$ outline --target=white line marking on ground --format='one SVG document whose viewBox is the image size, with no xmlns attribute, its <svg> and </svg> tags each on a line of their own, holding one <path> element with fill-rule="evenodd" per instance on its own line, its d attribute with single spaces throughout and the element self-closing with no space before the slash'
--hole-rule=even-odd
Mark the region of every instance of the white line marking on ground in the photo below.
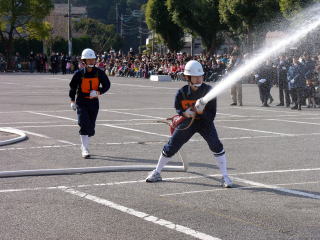
<svg viewBox="0 0 320 240">
<path fill-rule="evenodd" d="M 103 111 L 109 112 L 122 114 L 129 115 L 137 116 L 146 117 L 157 119 L 165 119 L 161 117 L 156 117 L 148 115 L 137 114 L 125 112 L 116 111 L 112 110 L 105 110 Z"/>
<path fill-rule="evenodd" d="M 249 116 L 237 115 L 231 114 L 221 113 L 217 112 L 217 115 L 220 115 L 234 117 L 241 117 L 242 118 L 247 117 Z"/>
<path fill-rule="evenodd" d="M 265 131 L 253 129 L 242 128 L 236 127 L 220 126 L 218 127 L 221 127 L 231 129 L 239 130 L 248 131 L 255 132 L 266 133 L 278 135 L 285 136 L 294 136 L 294 134 L 279 133 L 277 132 Z"/>
<path fill-rule="evenodd" d="M 58 189 L 58 187 L 37 187 L 35 188 L 28 188 L 12 189 L 8 189 L 0 190 L 0 193 L 8 193 L 17 192 L 32 191 L 47 190 L 51 190 Z"/>
<path fill-rule="evenodd" d="M 30 125 L 18 126 L 15 127 L 19 128 L 42 128 L 57 127 L 78 127 L 78 125 L 76 124 L 60 124 L 62 125 L 57 124 L 55 125 Z"/>
<path fill-rule="evenodd" d="M 154 121 L 154 118 L 147 118 L 145 119 L 132 119 L 116 120 L 97 120 L 97 122 L 123 122 L 138 121 Z"/>
<path fill-rule="evenodd" d="M 112 85 L 116 85 L 123 86 L 128 87 L 126 86 L 141 88 L 147 88 L 162 89 L 168 89 L 177 90 L 177 88 L 163 87 L 150 86 L 146 85 L 129 84 L 114 83 L 113 81 Z M 63 81 L 70 81 L 71 77 L 70 79 L 60 78 L 50 78 L 48 79 L 53 79 Z"/>
<path fill-rule="evenodd" d="M 254 107 L 255 108 L 245 107 L 241 107 L 241 109 L 252 110 L 258 111 L 271 112 L 279 113 L 283 114 L 284 113 L 291 114 L 295 114 L 299 115 L 296 113 L 291 112 L 289 111 L 284 111 L 283 109 L 275 110 L 262 108 L 258 108 Z M 307 112 L 303 111 L 305 112 L 301 112 L 300 116 L 313 115 L 315 116 L 319 114 L 314 113 L 316 114 L 314 114 Z"/>
<path fill-rule="evenodd" d="M 1 148 L 0 146 L 0 151 L 12 151 L 19 150 L 38 149 L 42 149 L 59 148 L 70 147 L 70 145 L 44 145 L 46 146 L 28 147 L 8 148 Z M 162 144 L 167 142 L 167 140 L 163 141 L 152 141 L 140 142 L 142 141 L 136 142 L 127 142 L 107 143 L 90 143 L 93 145 L 117 145 L 138 144 Z M 271 138 L 276 138 L 280 136 L 273 135 L 269 135 L 267 136 L 260 136 L 244 137 L 224 138 L 220 138 L 220 140 L 242 140 L 250 139 Z M 320 134 L 320 133 L 314 133 L 312 134 L 297 134 L 290 137 L 309 136 L 319 136 Z M 192 139 L 189 141 L 196 142 L 204 142 L 204 140 L 202 139 Z M 75 147 L 79 144 L 74 144 Z M 75 125 L 71 125 L 69 126 L 73 126 Z"/>
<path fill-rule="evenodd" d="M 119 126 L 133 126 L 148 125 L 162 125 L 165 123 L 159 122 L 147 122 L 143 123 L 124 123 L 114 124 L 112 125 Z"/>
<path fill-rule="evenodd" d="M 141 88 L 145 88 L 160 89 L 164 89 L 177 90 L 176 86 L 175 88 L 166 87 L 162 87 L 143 85 L 129 84 L 113 83 L 112 84 L 112 85 L 116 85 L 123 86 L 128 87 L 126 86 Z"/>
<path fill-rule="evenodd" d="M 4 123 L 0 123 L 0 125 L 5 125 L 20 124 L 49 124 L 60 123 L 58 122 L 4 122 L 6 123 L 2 122 Z"/>
<path fill-rule="evenodd" d="M 75 145 L 77 144 L 68 141 L 62 140 L 57 140 L 53 138 L 46 135 L 36 133 L 28 131 L 23 130 L 25 133 L 39 137 L 43 138 L 50 139 L 63 143 L 74 145 Z M 41 127 L 43 127 L 42 125 Z"/>
<path fill-rule="evenodd" d="M 58 148 L 71 147 L 76 145 L 43 145 L 45 146 L 29 147 L 23 147 L 7 148 L 0 148 L 0 151 L 11 151 L 22 150 L 39 149 L 43 149 Z"/>
<path fill-rule="evenodd" d="M 50 139 L 52 138 L 50 137 L 45 135 L 32 132 L 23 130 L 23 132 L 25 132 L 27 134 L 32 135 L 43 138 Z"/>
<path fill-rule="evenodd" d="M 77 146 L 78 144 L 73 143 L 69 141 L 63 140 L 56 140 L 59 142 L 72 145 Z"/>
<path fill-rule="evenodd" d="M 21 85 L 19 83 L 15 83 L 5 82 L 0 82 L 1 84 L 14 85 Z"/>
<path fill-rule="evenodd" d="M 187 227 L 180 225 L 174 223 L 151 215 L 131 208 L 126 207 L 102 198 L 89 194 L 71 188 L 63 187 L 58 187 L 63 191 L 70 194 L 92 201 L 105 206 L 119 211 L 139 218 L 152 223 L 180 232 L 198 239 L 207 240 L 219 240 L 219 238 L 214 237 L 198 231 L 196 231 Z"/>
<path fill-rule="evenodd" d="M 294 169 L 284 170 L 262 171 L 250 172 L 240 173 L 228 174 L 231 176 L 252 175 L 266 174 L 273 173 L 286 173 L 295 172 L 316 171 L 320 171 L 320 168 L 316 168 L 312 169 Z M 84 185 L 70 186 L 68 187 L 79 188 L 85 188 L 97 186 L 98 187 L 120 185 L 125 184 L 129 184 L 144 183 L 145 179 L 141 180 L 137 180 L 127 181 L 116 182 L 102 183 L 90 184 Z M 167 178 L 163 178 L 163 181 L 168 181 L 168 182 L 172 181 L 181 180 L 196 179 L 212 177 L 221 177 L 221 175 L 219 174 L 211 174 L 213 175 L 195 176 L 186 176 Z M 8 189 L 0 190 L 0 193 L 11 192 L 29 191 L 44 190 L 56 189 L 58 187 L 54 186 L 56 187 L 42 187 L 30 188 L 12 189 Z M 315 183 L 317 182 L 305 182 L 303 183 L 293 183 L 296 184 Z M 287 184 L 282 184 L 285 185 Z"/>
<path fill-rule="evenodd" d="M 236 181 L 251 185 L 258 187 L 260 187 L 274 190 L 291 194 L 305 197 L 310 198 L 316 199 L 320 199 L 320 195 L 313 194 L 300 191 L 287 189 L 286 188 L 282 188 L 278 186 L 274 185 L 265 184 L 248 180 L 235 177 L 231 178 Z"/>
<path fill-rule="evenodd" d="M 55 115 L 47 114 L 42 113 L 33 111 L 25 111 L 32 114 L 33 114 L 45 116 L 57 118 L 62 119 L 74 121 L 76 121 L 78 120 L 74 119 L 66 117 L 59 116 Z"/>
<path fill-rule="evenodd" d="M 252 186 L 248 187 L 238 187 L 230 189 L 223 188 L 217 189 L 209 189 L 205 190 L 191 191 L 182 192 L 172 193 L 158 195 L 161 197 L 169 196 L 182 195 L 198 193 L 214 192 L 219 191 L 232 190 L 245 189 L 256 188 L 256 186 Z M 320 181 L 314 181 L 312 182 L 308 182 L 294 183 L 278 184 L 274 184 L 272 185 L 279 186 L 286 186 L 301 185 L 312 184 L 316 184 L 320 183 Z"/>
<path fill-rule="evenodd" d="M 168 137 L 167 138 L 171 136 L 167 135 L 161 134 L 145 131 L 136 129 L 123 127 L 109 124 L 100 124 L 103 126 L 115 128 L 126 130 L 137 132 L 139 132 L 147 134 L 160 136 L 164 137 Z"/>
<path fill-rule="evenodd" d="M 319 126 L 320 124 L 320 123 L 307 122 L 297 121 L 292 120 L 276 119 L 269 119 L 267 120 L 273 121 L 286 122 L 293 123 L 302 124 L 315 125 Z"/>
<path fill-rule="evenodd" d="M 0 151 L 13 151 L 20 150 L 37 149 L 42 149 L 59 148 L 63 148 L 68 147 L 79 146 L 82 144 L 76 144 L 72 143 L 72 145 L 48 145 L 33 147 L 28 147 L 4 148 L 0 148 Z M 167 141 L 151 141 L 141 142 L 134 141 L 136 142 L 120 142 L 102 143 L 91 143 L 92 146 L 97 145 L 122 145 L 139 144 L 162 144 L 166 142 Z M 71 142 L 65 141 L 63 141 L 69 144 L 71 144 Z M 196 141 L 195 139 L 194 141 Z"/>
</svg>

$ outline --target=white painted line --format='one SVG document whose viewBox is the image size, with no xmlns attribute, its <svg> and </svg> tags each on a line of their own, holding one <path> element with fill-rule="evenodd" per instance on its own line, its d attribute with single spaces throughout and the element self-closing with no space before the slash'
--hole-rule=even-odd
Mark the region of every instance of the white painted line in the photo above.
<svg viewBox="0 0 320 240">
<path fill-rule="evenodd" d="M 295 113 L 288 111 L 284 111 L 283 109 L 275 110 L 262 108 L 258 108 L 254 107 L 255 108 L 245 107 L 241 107 L 241 109 L 251 110 L 267 112 L 272 112 L 279 113 L 284 114 L 282 113 L 290 114 L 294 114 L 298 115 L 296 111 Z M 316 116 L 319 114 L 313 114 L 309 112 L 304 112 L 306 111 L 302 112 L 301 112 L 300 116 L 304 116 L 309 115 Z"/>
<path fill-rule="evenodd" d="M 312 169 L 293 169 L 285 170 L 263 171 L 251 172 L 239 173 L 229 174 L 230 176 L 249 175 L 255 175 L 273 173 L 281 173 L 294 172 L 315 171 L 320 171 L 320 168 L 316 168 Z M 145 183 L 145 179 L 141 180 L 125 181 L 117 182 L 99 183 L 93 184 L 70 186 L 69 187 L 83 188 L 94 187 L 112 186 L 117 185 L 123 185 L 141 183 Z M 178 180 L 197 179 L 211 177 L 221 177 L 221 174 L 211 174 L 213 175 L 195 176 L 185 176 L 181 177 L 163 178 L 164 181 L 174 181 Z M 58 187 L 37 187 L 36 188 L 32 188 L 10 189 L 4 189 L 0 190 L 0 193 L 13 192 L 29 191 L 44 190 L 56 189 Z M 317 182 L 305 182 L 301 183 L 297 183 L 279 184 L 276 185 L 283 185 L 304 184 L 308 184 L 319 183 Z M 249 188 L 251 187 L 246 187 Z"/>
<path fill-rule="evenodd" d="M 7 148 L 0 148 L 0 151 L 11 151 L 22 150 L 39 149 L 45 149 L 58 148 L 71 147 L 75 145 L 43 145 L 45 146 L 29 147 L 23 147 Z"/>
<path fill-rule="evenodd" d="M 160 122 L 147 122 L 143 123 L 126 123 L 114 124 L 112 125 L 121 126 L 133 126 L 148 125 L 164 125 L 164 123 Z"/>
<path fill-rule="evenodd" d="M 28 131 L 22 131 L 28 134 L 43 138 L 49 139 L 53 139 L 54 141 L 56 139 L 54 139 L 53 138 L 46 135 L 36 133 Z M 56 140 L 57 141 L 63 143 L 69 144 L 71 145 L 75 145 L 77 144 L 68 141 L 62 140 Z"/>
<path fill-rule="evenodd" d="M 173 196 L 181 195 L 192 194 L 200 193 L 211 192 L 224 191 L 228 190 L 228 191 L 236 189 L 240 189 L 255 188 L 251 186 L 252 187 L 245 187 L 229 188 L 230 189 L 224 188 L 212 189 L 204 190 L 192 191 L 180 192 L 164 194 L 159 195 L 160 197 Z"/>
<path fill-rule="evenodd" d="M 282 188 L 278 186 L 274 185 L 270 185 L 256 182 L 248 180 L 235 177 L 231 178 L 236 181 L 251 185 L 258 187 L 260 187 L 274 190 L 291 194 L 305 197 L 315 199 L 320 199 L 320 195 L 313 194 L 300 191 L 287 189 L 286 188 Z"/>
<path fill-rule="evenodd" d="M 51 190 L 58 189 L 58 187 L 37 187 L 35 188 L 29 188 L 13 189 L 8 189 L 0 190 L 0 193 L 8 193 L 17 192 L 32 191 L 47 190 Z"/>
<path fill-rule="evenodd" d="M 38 112 L 30 111 L 25 111 L 32 114 L 40 115 L 44 116 L 57 118 L 62 119 L 74 121 L 76 122 L 78 120 L 70 118 L 66 117 L 58 116 L 56 115 L 46 114 Z"/>
<path fill-rule="evenodd" d="M 0 151 L 14 151 L 19 150 L 38 149 L 42 149 L 59 148 L 70 147 L 70 145 L 44 145 L 46 146 L 28 147 L 8 148 L 0 148 Z M 93 145 L 118 145 L 139 144 L 162 144 L 167 142 L 167 139 L 166 141 L 162 141 L 158 140 L 160 141 L 152 141 L 140 142 L 142 141 L 136 142 L 125 142 L 105 143 L 90 143 Z M 243 140 L 250 139 L 271 138 L 276 138 L 280 136 L 270 135 L 268 136 L 264 136 L 244 137 L 224 138 L 220 139 L 224 141 L 227 140 Z M 291 137 L 308 136 L 314 136 L 312 135 L 320 136 L 320 133 L 317 133 L 313 134 L 298 134 Z M 196 142 L 204 142 L 204 140 L 202 139 L 192 139 L 189 141 Z M 80 144 L 74 144 L 74 146 L 78 146 Z M 74 125 L 69 125 L 72 126 Z"/>
<path fill-rule="evenodd" d="M 250 175 L 261 174 L 278 173 L 282 173 L 297 172 L 301 172 L 316 171 L 320 171 L 320 168 L 308 168 L 304 169 L 295 169 L 279 170 L 275 170 L 263 171 L 259 171 L 243 173 L 233 174 L 229 174 L 230 176 L 237 175 Z"/>
<path fill-rule="evenodd" d="M 137 111 L 152 110 L 171 110 L 175 111 L 175 109 L 171 107 L 170 108 L 166 107 L 155 107 L 153 108 L 136 108 L 122 109 L 124 108 L 118 109 L 102 109 L 102 111 L 107 110 L 125 111 Z"/>
<path fill-rule="evenodd" d="M 55 125 L 31 125 L 17 126 L 20 128 L 42 128 L 57 127 L 78 127 L 78 125 L 76 124 L 57 124 Z"/>
<path fill-rule="evenodd" d="M 22 132 L 28 133 L 27 134 L 39 137 L 49 139 L 51 139 L 51 137 L 45 135 L 32 132 L 28 131 L 23 130 L 25 131 Z"/>
<path fill-rule="evenodd" d="M 198 231 L 196 231 L 190 228 L 180 225 L 174 223 L 151 215 L 131 208 L 126 207 L 102 198 L 89 194 L 71 188 L 63 187 L 58 187 L 63 191 L 71 194 L 97 203 L 110 208 L 114 209 L 132 216 L 134 216 L 146 221 L 177 231 L 201 240 L 219 240 L 219 238 L 214 237 Z"/>
<path fill-rule="evenodd" d="M 132 87 L 143 88 L 160 89 L 165 89 L 176 90 L 179 88 L 162 87 L 144 85 L 130 84 L 124 84 L 116 83 L 112 83 L 112 85 L 116 85 L 128 87 L 128 86 Z"/>
<path fill-rule="evenodd" d="M 228 191 L 232 190 L 245 189 L 256 188 L 256 186 L 252 186 L 248 187 L 237 187 L 229 189 L 224 188 L 216 189 L 211 189 L 194 191 L 190 191 L 173 193 L 163 194 L 159 195 L 160 197 L 171 196 L 182 195 L 199 193 L 214 192 L 220 191 L 224 191 L 228 190 Z M 281 184 L 274 184 L 272 185 L 279 186 L 288 186 L 299 185 L 316 184 L 320 183 L 320 181 L 313 181 L 311 182 L 291 183 Z"/>
<path fill-rule="evenodd" d="M 47 124 L 60 123 L 58 122 L 2 122 L 4 123 L 0 123 L 1 126 L 1 124 L 5 125 L 20 124 Z"/>
<path fill-rule="evenodd" d="M 71 144 L 71 142 L 66 141 L 68 145 L 48 145 L 32 147 L 28 147 L 4 148 L 0 148 L 0 151 L 12 151 L 21 150 L 38 149 L 43 149 L 58 148 L 62 148 L 75 146 L 79 146 L 82 144 Z M 144 142 L 119 142 L 101 143 L 91 143 L 91 145 L 122 145 L 141 144 L 162 144 L 166 142 L 166 141 L 149 141 Z M 70 144 L 72 145 L 69 145 Z"/>
<path fill-rule="evenodd" d="M 171 136 L 168 135 L 160 134 L 146 131 L 130 128 L 123 127 L 109 124 L 100 124 L 103 126 L 115 128 L 126 130 L 137 132 L 153 135 L 165 137 L 167 137 L 167 138 Z"/>
<path fill-rule="evenodd" d="M 273 121 L 284 122 L 293 123 L 302 124 L 315 125 L 319 126 L 320 124 L 320 123 L 307 122 L 297 121 L 292 120 L 276 119 L 269 119 L 267 120 Z"/>
<path fill-rule="evenodd" d="M 2 84 L 13 85 L 21 85 L 18 83 L 4 82 L 1 81 L 0 83 Z"/>
<path fill-rule="evenodd" d="M 137 114 L 125 112 L 116 111 L 112 110 L 104 110 L 107 112 L 117 113 L 121 114 L 130 115 L 136 116 L 147 117 L 155 119 L 165 119 L 162 117 L 156 117 L 148 115 Z"/>
<path fill-rule="evenodd" d="M 123 122 L 138 121 L 154 121 L 154 118 L 149 118 L 143 119 L 139 118 L 141 119 L 132 119 L 116 120 L 97 120 L 97 122 Z"/>
<path fill-rule="evenodd" d="M 59 142 L 72 145 L 77 146 L 78 144 L 73 143 L 69 141 L 63 140 L 56 140 Z"/>
<path fill-rule="evenodd" d="M 253 129 L 242 128 L 236 127 L 218 126 L 221 127 L 231 129 L 239 130 L 248 131 L 254 132 L 265 133 L 273 134 L 277 135 L 286 136 L 294 136 L 294 134 L 279 133 L 277 132 L 265 131 Z"/>
<path fill-rule="evenodd" d="M 220 115 L 234 117 L 239 117 L 244 118 L 249 116 L 237 115 L 231 114 L 221 113 L 217 112 L 217 115 Z"/>
</svg>

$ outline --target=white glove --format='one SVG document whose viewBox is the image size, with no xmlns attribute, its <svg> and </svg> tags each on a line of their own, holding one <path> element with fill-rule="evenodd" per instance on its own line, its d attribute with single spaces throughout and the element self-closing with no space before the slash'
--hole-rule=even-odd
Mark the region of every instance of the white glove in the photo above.
<svg viewBox="0 0 320 240">
<path fill-rule="evenodd" d="M 184 116 L 188 118 L 191 118 L 195 116 L 197 114 L 190 108 L 189 108 L 185 111 L 184 112 Z"/>
<path fill-rule="evenodd" d="M 292 84 L 294 84 L 295 80 L 293 79 L 289 82 Z"/>
<path fill-rule="evenodd" d="M 90 93 L 90 97 L 93 98 L 98 97 L 99 93 L 99 92 L 95 90 L 91 90 Z"/>
<path fill-rule="evenodd" d="M 75 102 L 71 102 L 70 106 L 72 110 L 76 111 L 77 110 L 77 106 Z"/>
<path fill-rule="evenodd" d="M 259 83 L 263 83 L 262 84 L 266 82 L 268 80 L 264 79 L 260 79 L 259 82 Z"/>
<path fill-rule="evenodd" d="M 195 104 L 196 111 L 199 112 L 203 112 L 204 108 L 205 108 L 206 104 L 203 100 L 202 98 L 201 98 L 197 100 Z"/>
<path fill-rule="evenodd" d="M 257 78 L 260 76 L 257 74 L 255 74 L 254 77 Z"/>
</svg>

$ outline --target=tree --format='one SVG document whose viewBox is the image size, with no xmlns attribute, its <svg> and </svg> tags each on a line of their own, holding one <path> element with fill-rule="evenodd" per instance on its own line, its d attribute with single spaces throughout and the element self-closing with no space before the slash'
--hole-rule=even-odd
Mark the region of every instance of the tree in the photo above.
<svg viewBox="0 0 320 240">
<path fill-rule="evenodd" d="M 260 1 L 242 0 L 220 0 L 219 5 L 219 11 L 221 19 L 221 22 L 227 25 L 233 34 L 246 38 L 246 46 L 249 50 L 253 50 L 253 40 L 254 34 L 262 34 L 271 29 L 265 25 L 273 20 L 271 19 L 277 19 L 279 22 L 279 14 L 280 12 L 278 0 L 264 0 Z"/>
<path fill-rule="evenodd" d="M 13 41 L 15 37 L 24 37 L 28 36 L 29 38 L 42 39 L 46 38 L 49 34 L 50 30 L 50 25 L 46 22 L 43 21 L 44 19 L 50 12 L 53 7 L 51 0 L 0 0 L 0 40 L 6 47 L 6 56 L 10 67 L 10 59 L 13 54 Z"/>
<path fill-rule="evenodd" d="M 302 9 L 313 3 L 318 2 L 320 2 L 320 0 L 279 0 L 280 8 L 282 13 L 286 18 L 290 18 L 291 17 L 297 13 Z"/>
<path fill-rule="evenodd" d="M 173 22 L 171 17 L 167 8 L 164 0 L 149 0 L 146 7 L 146 22 L 149 29 L 154 30 L 158 34 L 159 34 L 171 52 L 172 51 L 180 51 L 183 47 L 184 43 L 182 39 L 184 35 L 183 29 Z"/>
<path fill-rule="evenodd" d="M 216 37 L 217 33 L 222 27 L 219 20 L 218 5 L 218 0 L 183 0 L 185 1 L 177 0 L 167 0 L 167 4 L 169 11 L 172 15 L 173 21 L 179 25 L 179 26 L 193 34 L 200 36 L 203 44 L 208 52 L 213 52 L 217 46 L 216 41 Z"/>
<path fill-rule="evenodd" d="M 88 18 L 84 18 L 86 19 L 82 19 L 78 22 L 75 22 L 75 23 L 74 27 L 77 32 L 81 33 L 85 36 L 89 36 L 93 45 L 94 49 L 98 52 L 100 52 L 106 49 L 112 48 L 115 49 L 120 49 L 122 44 L 122 41 L 120 37 L 115 31 L 115 26 L 113 25 L 107 25 L 100 22 L 96 20 Z"/>
</svg>

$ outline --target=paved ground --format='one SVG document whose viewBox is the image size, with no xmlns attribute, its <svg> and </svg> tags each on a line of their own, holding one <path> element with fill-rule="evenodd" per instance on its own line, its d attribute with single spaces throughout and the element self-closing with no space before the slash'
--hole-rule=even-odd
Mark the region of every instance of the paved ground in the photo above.
<svg viewBox="0 0 320 240">
<path fill-rule="evenodd" d="M 244 85 L 244 107 L 230 107 L 229 93 L 220 96 L 216 125 L 229 159 L 229 172 L 236 185 L 235 189 L 222 189 L 219 185 L 219 170 L 205 143 L 198 134 L 182 149 L 190 163 L 189 172 L 163 172 L 164 182 L 149 185 L 143 181 L 148 172 L 117 172 L 65 175 L 0 178 L 0 239 L 184 239 L 232 239 L 236 240 L 279 239 L 320 239 L 320 169 L 319 158 L 320 122 L 319 109 L 306 109 L 295 111 L 280 107 L 263 108 L 259 106 L 257 86 Z M 168 139 L 168 127 L 155 121 L 174 114 L 173 101 L 176 90 L 185 83 L 181 82 L 158 83 L 143 79 L 112 78 L 112 87 L 108 94 L 100 98 L 100 111 L 97 124 L 97 134 L 92 140 L 90 149 L 93 155 L 91 159 L 81 159 L 78 131 L 75 112 L 69 110 L 68 87 L 70 76 L 2 74 L 0 78 L 0 127 L 11 127 L 26 131 L 30 139 L 19 143 L 0 147 L 0 171 L 10 171 L 38 169 L 75 168 L 150 164 L 155 165 L 163 145 Z M 180 164 L 179 158 L 174 158 L 171 164 L 176 165 Z M 274 99 L 278 98 L 277 89 L 273 88 Z"/>
</svg>

